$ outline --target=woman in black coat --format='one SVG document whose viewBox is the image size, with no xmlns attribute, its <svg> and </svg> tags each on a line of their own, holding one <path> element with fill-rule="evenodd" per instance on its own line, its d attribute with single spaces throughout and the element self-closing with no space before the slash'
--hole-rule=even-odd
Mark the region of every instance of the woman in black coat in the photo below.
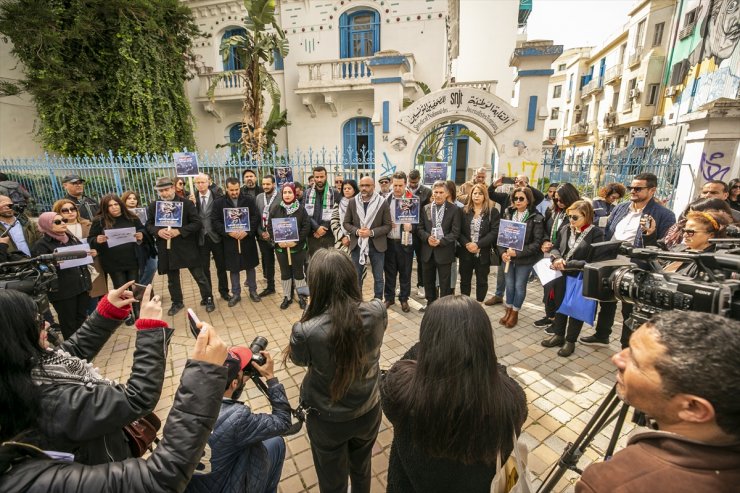
<svg viewBox="0 0 740 493">
<path fill-rule="evenodd" d="M 459 240 L 459 257 L 460 288 L 463 295 L 470 296 L 473 271 L 476 276 L 476 299 L 480 302 L 484 301 L 488 288 L 488 279 L 492 258 L 499 259 L 492 255 L 492 247 L 496 242 L 499 226 L 500 216 L 490 200 L 485 186 L 481 184 L 474 184 L 462 211 L 463 215 Z"/>
<path fill-rule="evenodd" d="M 566 276 L 577 276 L 586 264 L 602 259 L 596 257 L 592 244 L 604 241 L 604 234 L 601 228 L 593 224 L 594 216 L 594 209 L 587 200 L 579 200 L 572 204 L 567 211 L 569 226 L 560 237 L 560 241 L 551 251 L 552 269 L 562 271 L 564 275 L 562 279 Z M 557 312 L 552 325 L 553 335 L 540 343 L 545 347 L 561 347 L 557 355 L 564 357 L 570 356 L 574 351 L 577 340 L 584 322 Z"/>
<path fill-rule="evenodd" d="M 512 207 L 507 208 L 504 214 L 503 219 L 526 224 L 526 232 L 522 250 L 518 251 L 512 248 L 498 247 L 499 254 L 504 262 L 509 262 L 508 271 L 506 275 L 506 299 L 505 303 L 506 311 L 503 317 L 499 320 L 499 324 L 512 329 L 518 322 L 518 315 L 526 296 L 528 279 L 534 264 L 543 257 L 541 246 L 545 238 L 544 229 L 544 217 L 536 211 L 532 190 L 528 187 L 517 187 L 511 193 L 511 199 Z"/>
<path fill-rule="evenodd" d="M 90 300 L 88 293 L 92 286 L 90 273 L 87 264 L 77 267 L 65 268 L 57 267 L 58 285 L 56 290 L 49 292 L 48 297 L 57 314 L 62 333 L 65 339 L 71 337 L 87 318 L 87 310 Z M 48 212 L 39 215 L 38 226 L 39 230 L 45 235 L 33 245 L 31 253 L 33 257 L 44 254 L 51 254 L 58 248 L 82 244 L 76 237 L 67 231 L 67 221 L 59 214 L 52 212 Z"/>
<path fill-rule="evenodd" d="M 144 226 L 136 215 L 129 211 L 121 199 L 116 194 L 108 194 L 101 199 L 98 216 L 94 219 L 89 233 L 88 240 L 92 248 L 97 250 L 104 270 L 111 278 L 114 289 L 119 287 L 131 280 L 138 281 L 139 277 L 139 260 L 137 254 L 137 247 L 144 239 Z M 106 230 L 120 229 L 123 228 L 132 228 L 136 231 L 132 235 L 133 241 L 112 247 L 108 247 L 108 238 L 105 234 Z"/>
<path fill-rule="evenodd" d="M 282 219 L 290 217 L 296 217 L 298 232 L 298 242 L 275 242 L 272 220 L 267 225 L 269 235 L 275 246 L 275 251 L 281 273 L 281 282 L 284 298 L 280 306 L 281 309 L 286 309 L 292 302 L 292 284 L 294 280 L 296 289 L 306 286 L 303 267 L 305 262 L 307 251 L 307 238 L 311 231 L 311 221 L 305 209 L 297 200 L 294 183 L 285 183 L 281 191 L 281 201 L 275 204 L 270 214 L 270 219 Z M 306 306 L 306 296 L 299 293 L 299 307 L 304 310 Z M 288 250 L 290 250 L 291 259 L 288 261 Z"/>
</svg>

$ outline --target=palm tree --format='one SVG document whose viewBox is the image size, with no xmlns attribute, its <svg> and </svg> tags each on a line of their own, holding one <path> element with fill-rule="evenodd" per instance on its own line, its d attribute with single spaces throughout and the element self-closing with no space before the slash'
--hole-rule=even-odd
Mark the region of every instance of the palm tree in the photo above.
<svg viewBox="0 0 740 493">
<path fill-rule="evenodd" d="M 219 50 L 227 63 L 231 57 L 238 57 L 244 69 L 224 71 L 218 74 L 212 79 L 208 94 L 209 98 L 213 101 L 216 86 L 224 78 L 240 78 L 244 97 L 242 110 L 241 143 L 243 150 L 258 156 L 266 149 L 274 144 L 277 131 L 290 123 L 287 119 L 287 111 L 280 109 L 281 94 L 277 83 L 266 67 L 274 63 L 275 54 L 279 53 L 281 57 L 287 56 L 289 49 L 285 34 L 278 24 L 275 15 L 276 0 L 244 0 L 247 16 L 244 22 L 245 34 L 232 36 L 223 40 Z M 272 101 L 272 108 L 265 121 L 264 117 L 265 91 Z M 267 31 L 270 26 L 274 29 Z"/>
</svg>

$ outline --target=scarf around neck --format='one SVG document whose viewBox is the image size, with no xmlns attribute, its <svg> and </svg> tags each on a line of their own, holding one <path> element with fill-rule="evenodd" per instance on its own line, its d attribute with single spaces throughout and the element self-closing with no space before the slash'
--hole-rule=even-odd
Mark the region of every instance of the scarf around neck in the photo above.
<svg viewBox="0 0 740 493">
<path fill-rule="evenodd" d="M 357 214 L 360 221 L 360 226 L 369 228 L 374 221 L 377 214 L 383 202 L 383 198 L 375 191 L 368 202 L 367 210 L 365 210 L 361 194 L 357 194 L 354 198 L 356 205 Z M 369 238 L 364 238 L 360 237 L 358 240 L 358 245 L 360 248 L 360 256 L 359 263 L 365 266 L 369 259 Z"/>
<path fill-rule="evenodd" d="M 64 351 L 60 350 L 47 349 L 41 358 L 40 364 L 32 369 L 31 373 L 33 381 L 35 385 L 67 383 L 89 386 L 98 385 L 102 385 L 115 386 L 116 382 L 102 377 L 97 369 L 90 363 L 85 360 L 75 357 Z"/>
<path fill-rule="evenodd" d="M 281 205 L 284 209 L 285 210 L 287 215 L 292 215 L 297 211 L 300 206 L 300 204 L 297 200 L 293 200 L 292 202 L 288 204 L 283 200 L 281 200 Z"/>
</svg>

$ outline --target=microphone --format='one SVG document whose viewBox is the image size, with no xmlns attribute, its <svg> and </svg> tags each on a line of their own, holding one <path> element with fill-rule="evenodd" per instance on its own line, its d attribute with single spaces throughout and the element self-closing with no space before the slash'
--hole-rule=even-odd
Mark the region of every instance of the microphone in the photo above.
<svg viewBox="0 0 740 493">
<path fill-rule="evenodd" d="M 88 252 L 84 251 L 67 251 L 63 252 L 55 252 L 51 254 L 46 254 L 38 256 L 34 260 L 43 262 L 47 262 L 52 261 L 57 262 L 80 259 L 88 256 Z"/>
</svg>

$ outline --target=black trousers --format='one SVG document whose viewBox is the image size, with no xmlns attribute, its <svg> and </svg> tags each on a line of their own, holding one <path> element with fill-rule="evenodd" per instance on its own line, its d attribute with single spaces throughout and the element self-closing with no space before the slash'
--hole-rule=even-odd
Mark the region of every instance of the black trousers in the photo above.
<svg viewBox="0 0 740 493">
<path fill-rule="evenodd" d="M 271 242 L 259 239 L 258 242 L 261 258 L 261 263 L 264 277 L 267 282 L 267 288 L 275 290 L 275 250 L 271 243 Z"/>
<path fill-rule="evenodd" d="M 60 327 L 65 340 L 72 336 L 87 318 L 87 308 L 90 302 L 90 297 L 86 291 L 73 297 L 51 302 L 56 312 Z M 59 289 L 64 289 L 61 285 Z"/>
<path fill-rule="evenodd" d="M 421 256 L 422 242 L 417 235 L 413 235 L 413 245 L 414 255 L 416 259 L 417 263 L 417 287 L 425 286 L 424 279 L 423 264 Z"/>
<path fill-rule="evenodd" d="M 608 340 L 611 334 L 616 312 L 617 302 L 600 302 L 598 317 L 595 329 L 595 335 L 600 338 Z M 633 331 L 627 321 L 631 315 L 633 310 L 633 305 L 629 303 L 622 303 L 621 310 L 623 321 L 620 342 L 623 349 L 629 346 L 629 340 Z"/>
<path fill-rule="evenodd" d="M 409 247 L 405 247 L 401 244 L 401 240 L 392 239 L 388 238 L 384 262 L 384 275 L 385 279 L 384 294 L 385 301 L 395 301 L 396 278 L 399 277 L 400 291 L 398 298 L 403 302 L 408 301 L 411 293 L 411 276 L 413 264 L 413 249 Z"/>
<path fill-rule="evenodd" d="M 133 269 L 131 270 L 127 270 L 111 272 L 108 273 L 111 279 L 114 288 L 117 288 L 123 285 L 132 280 L 138 283 L 138 269 Z M 138 319 L 141 305 L 138 303 L 134 303 L 132 306 L 134 317 Z"/>
<path fill-rule="evenodd" d="M 307 240 L 308 246 L 308 251 L 309 257 L 314 253 L 320 249 L 325 248 L 334 248 L 334 237 L 330 229 L 325 235 L 319 238 L 314 238 L 313 233 L 309 236 Z"/>
<path fill-rule="evenodd" d="M 543 295 L 543 301 L 545 308 L 545 312 L 547 317 L 552 319 L 556 316 L 556 312 L 563 300 L 565 295 L 566 287 L 565 276 L 562 276 L 543 286 L 544 297 Z M 550 296 L 551 291 L 554 293 L 552 299 Z"/>
<path fill-rule="evenodd" d="M 333 422 L 321 420 L 315 413 L 309 413 L 306 424 L 315 468 L 321 493 L 347 493 L 348 477 L 351 479 L 352 493 L 369 493 L 372 473 L 371 468 L 372 449 L 377 437 L 382 415 L 380 403 L 365 415 L 346 422 Z"/>
<path fill-rule="evenodd" d="M 167 271 L 168 284 L 168 288 L 172 303 L 183 303 L 183 297 L 180 279 L 180 270 L 176 269 Z M 198 286 L 202 300 L 212 297 L 211 286 L 201 266 L 197 266 L 188 269 L 191 275 L 196 282 Z"/>
<path fill-rule="evenodd" d="M 215 243 L 206 235 L 204 239 L 204 244 L 198 247 L 204 274 L 210 285 L 211 283 L 210 260 L 212 254 L 216 268 L 218 283 L 218 292 L 222 295 L 228 295 L 229 291 L 228 284 L 228 280 L 225 265 L 225 256 L 222 242 Z M 212 284 L 208 291 L 212 293 Z"/>
<path fill-rule="evenodd" d="M 306 250 L 302 250 L 296 253 L 291 253 L 291 263 L 288 262 L 288 256 L 286 251 L 280 252 L 275 252 L 280 268 L 281 280 L 289 280 L 291 279 L 300 280 L 304 279 L 304 265 L 307 253 Z M 274 279 L 273 281 L 273 289 L 274 287 Z"/>
<path fill-rule="evenodd" d="M 560 313 L 556 313 L 554 319 L 552 328 L 556 336 L 565 336 L 565 341 L 574 343 L 577 341 L 584 323 L 583 321 L 564 315 Z"/>
<path fill-rule="evenodd" d="M 433 255 L 430 262 L 423 262 L 422 266 L 424 273 L 424 287 L 426 299 L 429 305 L 438 298 L 436 285 L 437 277 L 439 277 L 439 297 L 443 297 L 452 294 L 451 281 L 451 263 L 441 264 L 435 263 Z"/>
<path fill-rule="evenodd" d="M 472 276 L 474 271 L 476 276 L 476 300 L 480 302 L 484 301 L 486 295 L 488 290 L 488 277 L 490 273 L 490 264 L 484 264 L 480 262 L 480 258 L 468 253 L 461 253 L 459 260 L 460 290 L 462 295 L 470 296 L 472 287 Z"/>
</svg>

